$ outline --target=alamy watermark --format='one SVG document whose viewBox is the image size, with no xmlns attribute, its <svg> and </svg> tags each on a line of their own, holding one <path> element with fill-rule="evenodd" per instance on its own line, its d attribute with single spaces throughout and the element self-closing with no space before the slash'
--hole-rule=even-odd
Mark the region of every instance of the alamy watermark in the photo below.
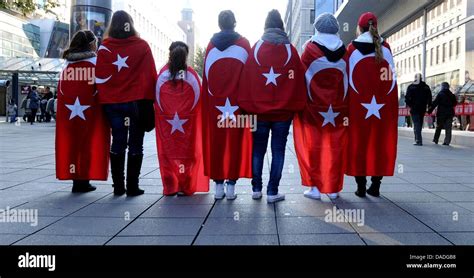
<svg viewBox="0 0 474 278">
<path fill-rule="evenodd" d="M 28 223 L 33 227 L 39 226 L 38 225 L 38 210 L 36 209 L 11 209 L 10 207 L 6 207 L 6 209 L 0 209 L 0 224 L 3 223 Z"/>
<path fill-rule="evenodd" d="M 365 210 L 363 209 L 339 209 L 335 206 L 334 205 L 332 209 L 327 209 L 325 212 L 325 222 L 330 223 L 351 223 L 355 224 L 360 227 L 364 226 L 365 224 Z"/>
</svg>

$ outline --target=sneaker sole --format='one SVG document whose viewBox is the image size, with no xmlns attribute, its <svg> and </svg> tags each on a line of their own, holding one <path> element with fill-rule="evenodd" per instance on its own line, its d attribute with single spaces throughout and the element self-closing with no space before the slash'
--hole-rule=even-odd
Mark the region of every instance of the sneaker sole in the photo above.
<svg viewBox="0 0 474 278">
<path fill-rule="evenodd" d="M 304 197 L 314 200 L 321 200 L 321 197 L 316 197 L 309 195 L 304 195 Z"/>
<path fill-rule="evenodd" d="M 221 197 L 214 196 L 214 199 L 217 200 L 223 200 L 225 197 L 225 195 Z"/>
</svg>

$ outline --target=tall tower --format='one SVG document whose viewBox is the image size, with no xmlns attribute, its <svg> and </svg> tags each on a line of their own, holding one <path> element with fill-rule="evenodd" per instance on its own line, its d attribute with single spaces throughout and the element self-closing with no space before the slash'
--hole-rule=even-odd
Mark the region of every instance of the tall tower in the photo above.
<svg viewBox="0 0 474 278">
<path fill-rule="evenodd" d="M 181 19 L 178 23 L 179 27 L 185 32 L 187 39 L 186 43 L 189 47 L 188 65 L 193 66 L 194 64 L 194 59 L 196 51 L 197 46 L 195 45 L 198 40 L 198 31 L 196 27 L 195 23 L 193 19 L 193 14 L 194 14 L 193 10 L 190 5 L 188 0 L 185 7 L 181 12 Z"/>
</svg>

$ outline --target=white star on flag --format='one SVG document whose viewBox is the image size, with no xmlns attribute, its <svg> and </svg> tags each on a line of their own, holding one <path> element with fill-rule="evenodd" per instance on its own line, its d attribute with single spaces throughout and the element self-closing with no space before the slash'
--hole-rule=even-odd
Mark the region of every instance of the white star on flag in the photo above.
<svg viewBox="0 0 474 278">
<path fill-rule="evenodd" d="M 363 103 L 361 103 L 368 111 L 365 119 L 367 119 L 373 116 L 378 117 L 376 118 L 381 119 L 380 113 L 380 109 L 386 105 L 384 104 L 378 104 L 374 95 L 371 102 L 372 103 L 367 104 Z"/>
<path fill-rule="evenodd" d="M 76 116 L 81 118 L 84 120 L 86 120 L 84 113 L 84 111 L 91 107 L 88 105 L 81 105 L 79 99 L 79 97 L 77 97 L 75 101 L 74 105 L 65 105 L 71 112 L 69 120 L 71 120 L 76 117 Z"/>
<path fill-rule="evenodd" d="M 126 63 L 126 62 L 129 57 L 130 56 L 128 56 L 124 58 L 122 58 L 118 53 L 117 55 L 117 61 L 112 64 L 116 65 L 118 68 L 118 72 L 120 72 L 122 68 L 129 68 L 129 67 Z"/>
<path fill-rule="evenodd" d="M 266 79 L 267 77 L 266 86 L 272 83 L 276 86 L 277 86 L 277 82 L 276 79 L 282 75 L 280 74 L 276 74 L 274 71 L 273 67 L 272 66 L 269 73 L 263 73 Z"/>
<path fill-rule="evenodd" d="M 178 113 L 176 112 L 174 116 L 173 120 L 167 120 L 167 122 L 172 126 L 172 130 L 171 133 L 172 135 L 175 131 L 179 131 L 183 133 L 184 134 L 185 132 L 183 128 L 183 125 L 188 121 L 187 119 L 181 120 L 179 117 Z"/>
<path fill-rule="evenodd" d="M 233 121 L 235 121 L 237 120 L 235 115 L 234 113 L 240 108 L 237 106 L 232 106 L 228 97 L 226 100 L 225 106 L 216 106 L 216 108 L 222 112 L 222 117 L 220 121 L 221 122 L 223 122 L 228 118 Z"/>
<path fill-rule="evenodd" d="M 341 113 L 337 112 L 334 112 L 332 106 L 331 104 L 327 112 L 318 112 L 324 117 L 324 121 L 322 127 L 324 127 L 328 124 L 330 123 L 331 124 L 335 127 L 336 127 L 335 118 Z"/>
</svg>

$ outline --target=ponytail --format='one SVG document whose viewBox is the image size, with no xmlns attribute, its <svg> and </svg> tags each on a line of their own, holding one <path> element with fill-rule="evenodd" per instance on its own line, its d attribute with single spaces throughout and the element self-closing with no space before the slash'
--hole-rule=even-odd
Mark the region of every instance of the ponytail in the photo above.
<svg viewBox="0 0 474 278">
<path fill-rule="evenodd" d="M 384 57 L 383 55 L 381 42 L 381 38 L 376 27 L 374 26 L 372 21 L 369 21 L 369 31 L 373 39 L 373 42 L 375 46 L 375 58 L 376 62 L 380 63 L 382 61 Z"/>
<path fill-rule="evenodd" d="M 170 47 L 169 61 L 168 63 L 170 75 L 170 80 L 176 80 L 181 71 L 186 71 L 187 69 L 187 59 L 189 51 L 188 47 L 185 43 L 181 42 L 173 42 Z"/>
</svg>

